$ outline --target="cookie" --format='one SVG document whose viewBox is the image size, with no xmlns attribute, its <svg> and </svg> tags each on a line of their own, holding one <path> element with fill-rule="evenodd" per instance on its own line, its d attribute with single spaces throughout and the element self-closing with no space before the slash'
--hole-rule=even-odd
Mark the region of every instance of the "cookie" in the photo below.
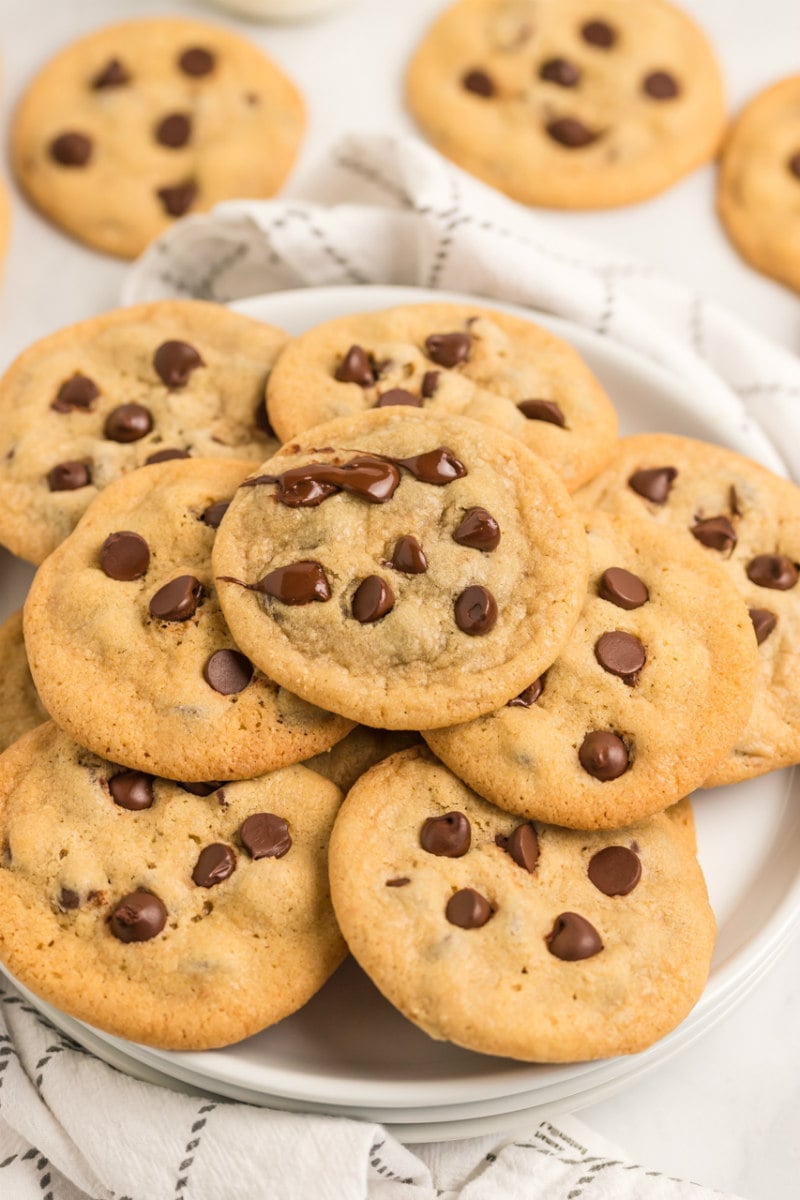
<svg viewBox="0 0 800 1200">
<path fill-rule="evenodd" d="M 404 306 L 378 312 L 351 315 L 328 321 L 287 344 L 269 378 L 267 398 L 270 423 L 284 442 L 323 420 L 359 415 L 365 409 L 395 405 L 419 407 L 436 415 L 464 415 L 509 433 L 548 461 L 571 491 L 590 479 L 609 461 L 617 438 L 617 415 L 599 383 L 572 346 L 530 322 L 493 309 L 449 303 Z"/>
<path fill-rule="evenodd" d="M 318 990 L 344 957 L 345 949 L 331 909 L 327 876 L 327 844 L 342 794 L 332 783 L 298 765 L 253 780 L 230 783 L 205 796 L 193 795 L 175 783 L 128 773 L 82 749 L 50 722 L 22 738 L 0 758 L 0 960 L 26 987 L 67 1013 L 118 1036 L 164 1048 L 199 1049 L 236 1042 L 296 1011 Z"/>
<path fill-rule="evenodd" d="M 550 669 L 495 712 L 467 724 L 425 732 L 430 747 L 450 768 L 483 796 L 512 813 L 577 829 L 614 829 L 660 811 L 700 785 L 741 736 L 752 707 L 758 671 L 758 657 L 751 621 L 736 589 L 719 565 L 677 531 L 664 529 L 645 520 L 590 513 L 586 521 L 591 568 L 583 611 L 563 651 Z"/>
<path fill-rule="evenodd" d="M 656 194 L 714 156 L 723 132 L 725 118 L 723 85 L 714 53 L 703 33 L 684 12 L 661 0 L 460 0 L 439 16 L 414 54 L 407 73 L 406 94 L 411 113 L 438 150 L 475 175 L 524 203 L 558 208 L 589 209 L 627 204 Z"/>
<path fill-rule="evenodd" d="M 48 715 L 40 700 L 31 676 L 23 638 L 22 613 L 18 611 L 10 616 L 0 627 L 0 661 L 2 668 L 0 675 L 0 753 L 25 733 L 48 720 Z"/>
<path fill-rule="evenodd" d="M 547 465 L 515 439 L 465 418 L 435 418 L 423 412 L 387 409 L 322 424 L 281 449 L 238 491 L 219 528 L 212 563 L 223 611 L 239 648 L 279 682 L 311 702 L 365 724 L 384 728 L 419 730 L 479 715 L 508 700 L 554 659 L 568 635 L 582 603 L 587 568 L 585 534 L 566 490 Z"/>
<path fill-rule="evenodd" d="M 354 786 L 338 815 L 330 843 L 331 894 L 338 921 L 352 954 L 388 1000 L 429 1035 L 481 1052 L 537 1062 L 572 1062 L 640 1051 L 679 1024 L 699 997 L 707 979 L 716 928 L 701 870 L 686 839 L 663 814 L 611 833 L 577 831 L 520 821 L 481 799 L 423 749 L 410 749 L 377 765 Z"/>
<path fill-rule="evenodd" d="M 355 728 L 342 740 L 328 750 L 304 761 L 303 765 L 317 772 L 333 782 L 346 794 L 360 776 L 377 763 L 390 756 L 420 742 L 420 736 L 413 732 L 391 731 L 371 728 L 362 725 Z"/>
<path fill-rule="evenodd" d="M 22 189 L 41 212 L 67 232 L 97 249 L 131 259 L 183 214 L 206 211 L 225 199 L 271 196 L 278 190 L 293 164 L 305 126 L 304 104 L 294 85 L 254 44 L 219 26 L 191 20 L 170 18 L 135 20 L 102 28 L 67 46 L 43 67 L 22 97 L 13 119 L 11 141 L 12 168 Z"/>
<path fill-rule="evenodd" d="M 740 253 L 756 269 L 800 292 L 800 232 L 796 215 L 800 206 L 800 74 L 778 82 L 760 93 L 744 108 L 730 129 L 723 148 L 717 194 L 718 211 L 729 236 Z"/>
<path fill-rule="evenodd" d="M 750 720 L 728 756 L 709 773 L 705 786 L 736 782 L 800 761 L 800 585 L 800 489 L 758 464 L 726 448 L 666 434 L 643 434 L 621 440 L 613 464 L 576 496 L 580 504 L 650 519 L 652 525 L 679 529 L 687 545 L 699 546 L 707 558 L 723 567 L 749 609 L 760 662 Z"/>
<path fill-rule="evenodd" d="M 36 342 L 16 359 L 0 381 L 0 543 L 36 564 L 68 535 L 93 497 L 110 482 L 133 469 L 166 458 L 194 456 L 261 460 L 279 446 L 266 420 L 263 391 L 271 365 L 287 338 L 283 331 L 212 304 L 194 301 L 165 301 L 112 311 L 63 329 Z"/>
<path fill-rule="evenodd" d="M 297 698 L 259 670 L 238 650 L 221 612 L 211 568 L 211 552 L 222 511 L 252 467 L 229 459 L 164 462 L 116 481 L 99 495 L 71 536 L 39 567 L 24 608 L 25 635 L 31 669 L 43 702 L 55 721 L 83 746 L 126 767 L 183 781 L 247 779 L 301 760 L 329 747 L 349 732 L 350 724 Z"/>
</svg>

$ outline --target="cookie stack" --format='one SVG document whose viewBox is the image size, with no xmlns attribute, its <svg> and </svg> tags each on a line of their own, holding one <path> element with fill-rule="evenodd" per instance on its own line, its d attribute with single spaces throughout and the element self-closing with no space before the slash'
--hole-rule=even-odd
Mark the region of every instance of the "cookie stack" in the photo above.
<svg viewBox="0 0 800 1200">
<path fill-rule="evenodd" d="M 388 1000 L 428 1033 L 476 1050 L 532 1061 L 572 1061 L 640 1050 L 676 1026 L 702 993 L 714 944 L 714 923 L 695 849 L 689 791 L 800 760 L 800 689 L 791 656 L 800 554 L 798 490 L 730 451 L 656 434 L 617 441 L 615 412 L 603 390 L 571 348 L 525 321 L 476 306 L 419 305 L 329 322 L 294 340 L 223 310 L 188 302 L 122 311 L 36 344 L 0 382 L 2 540 L 40 563 L 25 609 L 23 647 L 17 618 L 2 631 L 22 679 L 25 653 L 50 722 L 23 736 L 0 757 L 0 957 L 27 986 L 70 1013 L 115 1033 L 158 1046 L 199 1048 L 238 1040 L 296 1010 L 327 978 L 349 948 Z M 59 465 L 77 483 L 53 488 Z"/>
</svg>

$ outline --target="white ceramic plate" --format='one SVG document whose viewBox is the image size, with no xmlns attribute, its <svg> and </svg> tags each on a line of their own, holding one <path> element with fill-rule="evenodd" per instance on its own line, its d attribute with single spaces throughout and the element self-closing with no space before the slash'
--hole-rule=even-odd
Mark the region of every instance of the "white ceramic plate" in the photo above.
<svg viewBox="0 0 800 1200">
<path fill-rule="evenodd" d="M 568 1107 L 572 1110 L 600 1099 L 660 1063 L 704 1033 L 738 1001 L 768 967 L 800 915 L 800 808 L 791 771 L 783 771 L 731 788 L 717 789 L 694 797 L 700 853 L 720 931 L 708 986 L 695 1010 L 677 1030 L 640 1055 L 594 1063 L 557 1066 L 523 1064 L 479 1055 L 428 1038 L 394 1011 L 350 960 L 302 1011 L 273 1028 L 225 1050 L 196 1053 L 166 1053 L 117 1040 L 68 1019 L 72 1036 L 150 1071 L 213 1092 L 256 1103 L 370 1118 L 388 1123 L 407 1141 L 459 1137 L 515 1122 L 523 1111 Z M 776 449 L 735 400 L 711 411 L 679 380 L 639 356 L 581 328 L 538 313 L 535 318 L 574 345 L 601 379 L 618 409 L 623 433 L 656 429 L 720 442 L 787 473 Z M 403 303 L 470 298 L 408 288 L 358 287 L 276 293 L 239 304 L 240 310 L 296 333 L 335 316 Z M 20 605 L 32 571 L 8 556 L 0 560 L 0 616 Z M 492 302 L 474 301 L 531 317 L 530 312 Z"/>
</svg>

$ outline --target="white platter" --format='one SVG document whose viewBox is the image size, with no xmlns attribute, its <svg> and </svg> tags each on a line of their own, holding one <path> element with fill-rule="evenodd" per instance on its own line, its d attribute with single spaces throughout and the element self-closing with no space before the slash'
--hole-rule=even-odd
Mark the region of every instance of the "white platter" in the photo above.
<svg viewBox="0 0 800 1200">
<path fill-rule="evenodd" d="M 676 1031 L 640 1055 L 595 1063 L 558 1066 L 521 1064 L 480 1055 L 430 1040 L 391 1008 L 350 961 L 302 1011 L 273 1028 L 225 1050 L 197 1053 L 168 1053 L 126 1043 L 59 1015 L 57 1021 L 70 1035 L 123 1068 L 126 1063 L 155 1079 L 167 1077 L 206 1091 L 256 1103 L 383 1121 L 408 1142 L 462 1136 L 514 1125 L 538 1111 L 573 1110 L 599 1100 L 663 1062 L 702 1035 L 740 1000 L 769 966 L 800 916 L 800 808 L 797 778 L 785 770 L 748 783 L 695 795 L 699 850 L 720 932 L 708 986 L 698 1006 Z M 679 380 L 630 351 L 567 322 L 494 302 L 474 301 L 534 318 L 573 344 L 600 378 L 618 409 L 623 433 L 657 429 L 720 442 L 787 473 L 776 449 L 735 399 L 711 411 Z M 296 333 L 335 316 L 402 303 L 471 298 L 409 288 L 361 287 L 301 290 L 258 297 L 236 306 L 242 311 Z M 0 558 L 0 618 L 20 605 L 33 570 L 6 555 Z"/>
</svg>

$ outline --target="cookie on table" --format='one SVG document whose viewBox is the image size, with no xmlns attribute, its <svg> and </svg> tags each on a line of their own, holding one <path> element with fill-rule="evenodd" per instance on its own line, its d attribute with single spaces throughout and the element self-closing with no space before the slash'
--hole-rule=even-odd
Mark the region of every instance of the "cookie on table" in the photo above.
<svg viewBox="0 0 800 1200">
<path fill-rule="evenodd" d="M 346 737 L 326 751 L 304 761 L 303 765 L 327 778 L 337 785 L 345 795 L 358 778 L 378 762 L 421 741 L 420 734 L 409 731 L 391 731 L 358 725 Z"/>
<path fill-rule="evenodd" d="M 575 497 L 587 507 L 648 518 L 653 525 L 678 529 L 687 545 L 699 546 L 708 559 L 722 566 L 748 607 L 759 657 L 759 673 L 754 686 L 754 701 L 749 721 L 729 754 L 709 774 L 704 786 L 733 783 L 800 761 L 800 585 L 800 489 L 756 463 L 724 447 L 667 434 L 642 434 L 621 440 L 613 464 Z M 709 616 L 719 619 L 715 604 Z"/>
<path fill-rule="evenodd" d="M 0 379 L 0 542 L 21 557 L 37 564 L 67 536 L 93 497 L 111 481 L 134 469 L 168 457 L 216 457 L 261 460 L 280 445 L 267 423 L 262 393 L 272 364 L 288 337 L 282 331 L 214 304 L 195 301 L 165 301 L 116 310 L 63 329 L 38 341 L 21 354 Z"/>
<path fill-rule="evenodd" d="M 18 611 L 12 614 L 0 627 L 0 705 L 0 753 L 25 733 L 48 720 L 48 715 L 41 702 L 31 676 L 23 637 L 22 612 Z"/>
<path fill-rule="evenodd" d="M 269 378 L 267 398 L 270 423 L 284 442 L 324 420 L 357 415 L 366 409 L 396 405 L 422 408 L 436 415 L 464 415 L 509 433 L 548 461 L 571 491 L 587 481 L 610 460 L 617 437 L 617 415 L 600 384 L 574 348 L 526 319 L 478 306 L 445 303 L 402 306 L 378 312 L 343 316 L 317 326 L 286 345 Z"/>
<path fill-rule="evenodd" d="M 36 207 L 64 230 L 97 249 L 131 259 L 183 214 L 204 212 L 225 199 L 270 196 L 278 190 L 293 164 L 305 126 L 304 104 L 295 86 L 257 46 L 221 26 L 177 18 L 147 18 L 104 27 L 65 47 L 41 69 L 24 94 L 14 115 L 11 134 L 11 160 L 18 183 Z"/>
<path fill-rule="evenodd" d="M 99 495 L 70 537 L 47 558 L 35 575 L 23 612 L 30 668 L 43 702 L 55 721 L 83 746 L 126 767 L 183 781 L 212 781 L 254 777 L 323 751 L 349 733 L 350 723 L 301 700 L 268 677 L 238 650 L 221 611 L 211 568 L 211 554 L 219 519 L 252 465 L 231 460 L 170 461 L 119 479 Z"/>
<path fill-rule="evenodd" d="M 424 733 L 432 750 L 476 791 L 509 812 L 577 829 L 614 829 L 658 812 L 701 784 L 742 734 L 752 708 L 759 666 L 751 621 L 740 596 L 724 571 L 680 532 L 656 527 L 646 520 L 589 513 L 586 522 L 591 565 L 588 589 L 580 618 L 554 665 L 499 710 L 466 724 Z"/>
<path fill-rule="evenodd" d="M 587 553 L 583 526 L 563 485 L 545 463 L 508 435 L 464 418 L 436 418 L 419 410 L 389 408 L 325 423 L 286 445 L 239 489 L 218 531 L 212 565 L 224 615 L 240 649 L 278 681 L 309 701 L 360 722 L 381 728 L 418 730 L 474 717 L 507 701 L 557 656 L 579 612 L 586 581 Z"/>
<path fill-rule="evenodd" d="M 459 165 L 523 203 L 570 209 L 601 208 L 639 201 L 660 192 L 714 156 L 725 126 L 723 80 L 708 39 L 684 11 L 660 0 L 461 0 L 439 15 L 414 54 L 407 73 L 406 90 L 409 109 L 436 148 Z"/>
<path fill-rule="evenodd" d="M 483 1052 L 530 1061 L 567 1062 L 638 1052 L 675 1027 L 698 1000 L 708 975 L 716 928 L 700 867 L 685 835 L 663 814 L 610 833 L 575 831 L 521 821 L 480 798 L 424 749 L 411 749 L 382 762 L 356 783 L 339 812 L 330 843 L 331 894 L 338 921 L 351 952 L 387 999 L 430 1036 Z"/>
<path fill-rule="evenodd" d="M 800 230 L 797 225 L 800 206 L 800 74 L 778 82 L 760 93 L 744 108 L 729 131 L 723 149 L 717 195 L 718 210 L 728 234 L 743 257 L 756 269 L 800 292 Z"/>
<path fill-rule="evenodd" d="M 209 795 L 195 795 L 166 780 L 135 776 L 84 750 L 49 723 L 24 736 L 0 758 L 0 960 L 26 987 L 67 1013 L 118 1036 L 164 1048 L 199 1049 L 236 1042 L 296 1011 L 318 990 L 343 959 L 346 950 L 332 913 L 327 876 L 327 844 L 342 794 L 332 783 L 298 765 L 251 780 L 227 783 Z"/>
</svg>

